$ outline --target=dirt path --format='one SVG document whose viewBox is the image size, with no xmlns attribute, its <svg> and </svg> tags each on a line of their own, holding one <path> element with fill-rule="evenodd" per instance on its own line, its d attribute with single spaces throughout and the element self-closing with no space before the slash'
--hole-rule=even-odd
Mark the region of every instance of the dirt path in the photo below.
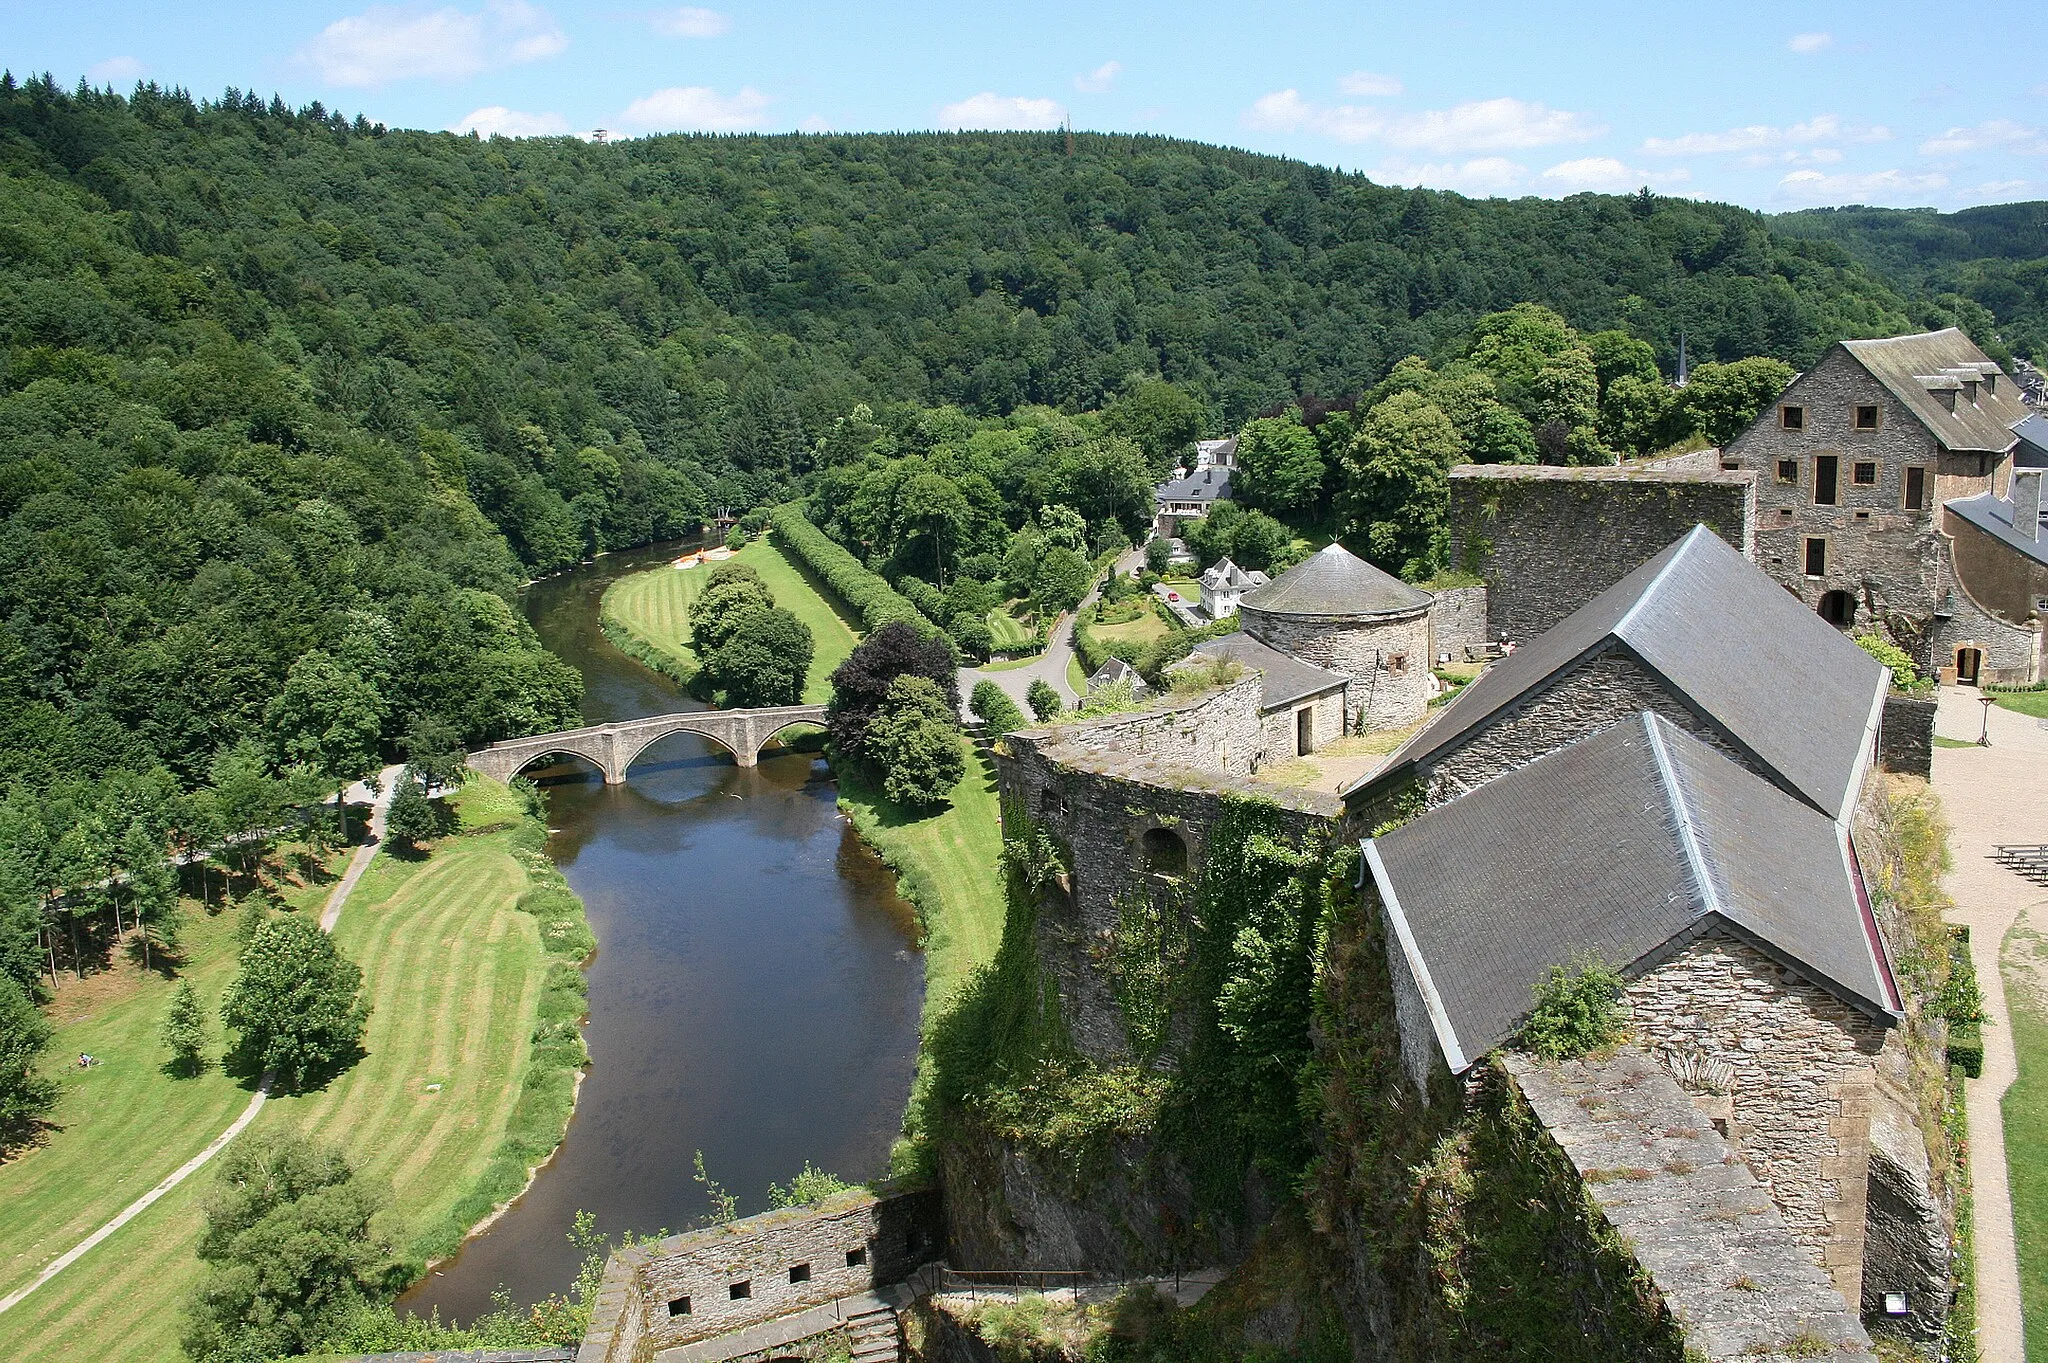
<svg viewBox="0 0 2048 1363">
<path fill-rule="evenodd" d="M 42 1270 L 35 1279 L 0 1301 L 0 1313 L 10 1309 L 124 1226 L 203 1167 L 255 1119 L 269 1095 L 270 1079 L 265 1076 L 242 1113 L 198 1154 Z M 360 783 L 349 792 L 351 798 L 373 798 L 367 841 L 356 849 L 342 877 L 330 895 L 320 921 L 321 931 L 331 933 L 349 896 L 381 844 L 388 810 L 401 768 L 393 766 L 380 773 L 374 792 L 366 783 Z"/>
<path fill-rule="evenodd" d="M 1945 884 L 1957 905 L 1949 919 L 1971 927 L 1971 951 L 1986 1002 L 1985 1053 L 1982 1077 L 1967 1082 L 1966 1095 L 1974 1200 L 1978 1346 L 1984 1363 L 2022 1363 L 2025 1357 L 2019 1277 L 2003 1130 L 2002 1099 L 2017 1073 L 2003 974 L 2000 967 L 2001 947 L 2016 921 L 2027 915 L 2037 929 L 2048 930 L 2048 893 L 1988 859 L 1994 844 L 2048 842 L 2048 820 L 2034 799 L 2048 756 L 2048 732 L 2038 720 L 1993 706 L 1988 719 L 1991 747 L 1936 748 L 1933 783 L 1950 823 L 1954 867 Z M 1944 737 L 1974 741 L 1986 723 L 1975 689 L 1944 687 L 1941 695 L 1936 730 Z"/>
</svg>

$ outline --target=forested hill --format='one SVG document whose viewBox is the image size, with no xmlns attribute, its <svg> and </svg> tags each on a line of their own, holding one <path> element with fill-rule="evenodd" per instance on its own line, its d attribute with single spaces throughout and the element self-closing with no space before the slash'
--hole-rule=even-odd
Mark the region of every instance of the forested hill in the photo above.
<svg viewBox="0 0 2048 1363">
<path fill-rule="evenodd" d="M 1772 217 L 1771 228 L 1783 235 L 1835 242 L 1901 292 L 1931 300 L 1941 311 L 1954 313 L 1967 330 L 1996 356 L 2013 351 L 2048 364 L 2048 200 L 1977 207 L 1947 214 L 1930 209 L 1843 208 L 1811 210 Z"/>
<path fill-rule="evenodd" d="M 1509 303 L 1543 301 L 1581 328 L 1626 327 L 1668 359 L 1682 330 L 1696 356 L 1810 358 L 1837 335 L 1882 334 L 1927 318 L 1831 244 L 1774 238 L 1760 216 L 1733 208 L 1646 197 L 1503 202 L 1385 188 L 1288 161 L 1144 137 L 1017 134 L 500 141 L 397 131 L 231 91 L 217 102 L 146 87 L 126 96 L 0 80 L 0 520 L 0 724 L 26 781 L 167 766 L 188 783 L 229 743 L 259 738 L 276 764 L 312 760 L 309 733 L 369 728 L 385 754 L 421 718 L 446 720 L 472 741 L 573 717 L 575 680 L 539 650 L 510 603 L 519 576 L 692 527 L 715 505 L 741 508 L 800 490 L 835 419 L 865 400 L 885 426 L 915 403 L 1000 415 L 1027 403 L 1094 409 L 1136 373 L 1158 373 L 1196 395 L 1216 432 L 1295 392 L 1353 393 Z"/>
</svg>

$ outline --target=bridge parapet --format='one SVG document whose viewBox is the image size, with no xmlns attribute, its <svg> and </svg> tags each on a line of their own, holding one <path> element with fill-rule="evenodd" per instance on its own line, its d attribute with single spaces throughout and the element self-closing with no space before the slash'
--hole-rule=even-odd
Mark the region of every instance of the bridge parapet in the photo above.
<svg viewBox="0 0 2048 1363">
<path fill-rule="evenodd" d="M 600 768 L 608 785 L 623 783 L 629 767 L 651 744 L 679 731 L 699 734 L 729 751 L 741 767 L 756 766 L 760 750 L 781 733 L 796 725 L 823 725 L 825 713 L 823 704 L 683 712 L 500 741 L 469 754 L 469 767 L 504 782 L 544 757 L 573 754 Z"/>
</svg>

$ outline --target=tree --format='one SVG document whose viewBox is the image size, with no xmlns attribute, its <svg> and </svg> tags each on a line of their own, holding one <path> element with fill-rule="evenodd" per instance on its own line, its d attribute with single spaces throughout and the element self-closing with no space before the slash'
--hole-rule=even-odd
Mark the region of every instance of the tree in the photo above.
<svg viewBox="0 0 2048 1363">
<path fill-rule="evenodd" d="M 812 633 L 792 612 L 776 607 L 749 605 L 725 618 L 722 627 L 724 641 L 702 658 L 702 671 L 708 683 L 725 691 L 727 703 L 737 707 L 778 706 L 800 703 L 814 652 Z"/>
<path fill-rule="evenodd" d="M 1429 577 L 1439 566 L 1445 546 L 1445 522 L 1448 500 L 1448 469 L 1456 461 L 1460 446 L 1455 428 L 1441 411 L 1413 392 L 1396 394 L 1371 409 L 1346 460 L 1346 486 L 1343 506 L 1347 533 L 1364 543 L 1369 559 L 1414 581 Z"/>
<path fill-rule="evenodd" d="M 743 565 L 725 564 L 714 570 L 703 591 L 690 606 L 689 617 L 693 646 L 701 661 L 730 639 L 739 617 L 746 611 L 773 608 L 774 596 L 752 571 Z M 744 572 L 720 576 L 728 568 L 740 568 Z"/>
<path fill-rule="evenodd" d="M 932 471 L 921 471 L 906 480 L 897 497 L 899 543 L 895 552 L 899 562 L 931 564 L 939 587 L 945 586 L 948 570 L 961 554 L 974 513 L 959 488 L 951 479 Z"/>
<path fill-rule="evenodd" d="M 906 674 L 892 682 L 883 706 L 869 725 L 867 745 L 883 777 L 883 793 L 893 802 L 925 809 L 950 803 L 952 791 L 965 773 L 965 757 L 956 707 L 930 678 Z"/>
<path fill-rule="evenodd" d="M 226 1148 L 206 1202 L 206 1223 L 196 1252 L 208 1270 L 190 1297 L 181 1342 L 188 1356 L 206 1363 L 234 1363 L 305 1353 L 362 1305 L 388 1299 L 395 1281 L 390 1246 L 371 1229 L 382 1204 L 380 1191 L 360 1181 L 341 1153 L 290 1128 L 248 1134 Z"/>
<path fill-rule="evenodd" d="M 860 763 L 872 760 L 867 738 L 869 724 L 885 705 L 892 682 L 905 675 L 923 676 L 933 681 L 956 714 L 958 707 L 957 670 L 951 648 L 943 639 L 929 638 L 907 623 L 892 622 L 870 633 L 832 674 L 833 695 L 827 709 L 828 737 L 838 756 Z"/>
<path fill-rule="evenodd" d="M 1786 389 L 1797 374 L 1788 364 L 1766 357 L 1753 357 L 1726 364 L 1706 363 L 1693 370 L 1678 400 L 1685 422 L 1714 446 L 1726 445 L 1750 425 Z"/>
<path fill-rule="evenodd" d="M 149 830 L 140 818 L 132 821 L 122 842 L 120 859 L 135 923 L 140 930 L 145 969 L 150 968 L 152 941 L 170 955 L 177 952 L 181 939 L 182 915 L 178 899 L 177 875 L 166 848 Z"/>
<path fill-rule="evenodd" d="M 1204 408 L 1197 400 L 1169 382 L 1154 378 L 1131 378 L 1103 413 L 1105 428 L 1134 442 L 1157 472 L 1165 472 L 1199 438 L 1205 422 Z"/>
<path fill-rule="evenodd" d="M 247 875 L 261 859 L 270 833 L 282 816 L 284 798 L 278 782 L 270 776 L 262 753 L 253 739 L 244 739 L 232 747 L 223 749 L 215 755 L 209 771 L 209 783 L 225 836 L 232 841 L 232 852 Z"/>
<path fill-rule="evenodd" d="M 998 734 L 1007 733 L 1023 727 L 1026 722 L 1024 715 L 1007 693 L 994 681 L 986 678 L 977 682 L 970 696 L 970 710 L 992 732 Z"/>
<path fill-rule="evenodd" d="M 160 1035 L 162 1042 L 172 1055 L 172 1069 L 186 1078 L 198 1074 L 204 1067 L 207 1021 L 206 1013 L 191 982 L 187 980 L 180 983 L 161 1024 Z"/>
<path fill-rule="evenodd" d="M 1044 507 L 1038 514 L 1039 529 L 1047 544 L 1082 552 L 1087 550 L 1087 523 L 1080 513 L 1069 506 L 1054 504 Z"/>
<path fill-rule="evenodd" d="M 1163 576 L 1171 566 L 1172 548 L 1164 538 L 1155 538 L 1146 545 L 1145 557 L 1147 570 L 1156 575 Z"/>
<path fill-rule="evenodd" d="M 1048 548 L 1040 558 L 1033 574 L 1031 596 L 1033 606 L 1041 615 L 1049 617 L 1074 608 L 1086 596 L 1094 577 L 1093 564 L 1077 550 L 1055 545 Z"/>
<path fill-rule="evenodd" d="M 36 1123 L 53 1108 L 58 1094 L 57 1084 L 40 1073 L 41 1057 L 51 1037 L 51 1028 L 22 987 L 12 977 L 0 977 L 0 1153 L 12 1148 L 33 1133 Z"/>
<path fill-rule="evenodd" d="M 1637 456 L 1651 453 L 1681 437 L 1670 430 L 1680 402 L 1680 392 L 1666 386 L 1661 379 L 1645 379 L 1632 374 L 1622 374 L 1607 385 L 1602 399 L 1598 431 L 1604 443 L 1626 455 Z"/>
<path fill-rule="evenodd" d="M 462 746 L 460 731 L 452 724 L 435 715 L 423 713 L 415 717 L 400 742 L 409 766 L 429 792 L 461 785 L 467 776 L 467 755 Z"/>
<path fill-rule="evenodd" d="M 359 997 L 362 971 L 341 955 L 316 924 L 292 914 L 263 921 L 242 953 L 240 974 L 223 995 L 221 1021 L 241 1034 L 236 1053 L 247 1067 L 273 1073 L 286 1088 L 295 1090 L 342 1068 L 357 1058 L 369 1010 Z"/>
<path fill-rule="evenodd" d="M 1314 434 L 1292 414 L 1283 417 L 1258 419 L 1249 422 L 1239 433 L 1237 451 L 1238 470 L 1233 479 L 1232 492 L 1252 507 L 1280 516 L 1311 511 L 1321 490 L 1325 469 L 1321 448 Z"/>
<path fill-rule="evenodd" d="M 438 821 L 434 807 L 414 769 L 408 765 L 401 777 L 386 815 L 386 832 L 404 848 L 415 849 L 435 834 Z"/>
<path fill-rule="evenodd" d="M 1038 721 L 1045 722 L 1062 712 L 1065 704 L 1058 692 L 1042 678 L 1032 680 L 1027 690 L 1026 699 Z"/>
<path fill-rule="evenodd" d="M 373 684 L 317 649 L 294 663 L 283 687 L 264 712 L 278 766 L 302 765 L 326 778 L 329 789 L 335 790 L 346 839 L 346 811 L 341 799 L 348 786 L 377 770 L 385 702 Z"/>
</svg>

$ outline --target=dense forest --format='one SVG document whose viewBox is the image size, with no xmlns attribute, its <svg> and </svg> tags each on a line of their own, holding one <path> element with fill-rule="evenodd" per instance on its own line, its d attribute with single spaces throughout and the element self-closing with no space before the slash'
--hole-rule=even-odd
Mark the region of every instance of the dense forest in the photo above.
<svg viewBox="0 0 2048 1363">
<path fill-rule="evenodd" d="M 1779 235 L 1835 242 L 1902 293 L 1923 299 L 1938 312 L 1952 315 L 1995 358 L 2016 354 L 2048 364 L 2048 202 L 2034 201 L 1981 207 L 1946 214 L 1930 209 L 1841 208 L 1809 210 L 1771 218 L 1771 229 Z"/>
<path fill-rule="evenodd" d="M 520 582 L 601 551 L 692 531 L 710 515 L 806 499 L 822 525 L 948 623 L 1004 589 L 1064 600 L 1079 562 L 1145 522 L 1149 484 L 1191 439 L 1290 411 L 1305 430 L 1361 393 L 1387 412 L 1356 470 L 1348 444 L 1253 491 L 1362 528 L 1404 521 L 1406 445 L 1429 439 L 1431 456 L 1605 458 L 1675 430 L 1661 383 L 1683 334 L 1696 361 L 1804 363 L 1831 340 L 1980 315 L 1882 282 L 1838 243 L 1777 234 L 1756 213 L 1652 195 L 1488 202 L 1385 187 L 1287 160 L 1149 137 L 1019 134 L 659 137 L 609 145 L 407 132 L 231 89 L 215 101 L 145 84 L 128 95 L 7 76 L 0 84 L 0 721 L 13 758 L 0 878 L 0 955 L 26 984 L 37 969 L 26 930 L 63 886 L 90 886 L 215 819 L 230 787 L 266 773 L 304 795 L 403 755 L 572 721 L 578 679 L 539 647 L 515 605 Z M 1430 543 L 1388 532 L 1378 556 L 1414 575 L 1430 569 Z M 1481 320 L 1528 301 L 1555 311 L 1512 324 Z M 222 796 L 204 820 L 178 801 L 201 789 Z M 1516 387 L 1549 364 L 1570 391 Z"/>
</svg>

